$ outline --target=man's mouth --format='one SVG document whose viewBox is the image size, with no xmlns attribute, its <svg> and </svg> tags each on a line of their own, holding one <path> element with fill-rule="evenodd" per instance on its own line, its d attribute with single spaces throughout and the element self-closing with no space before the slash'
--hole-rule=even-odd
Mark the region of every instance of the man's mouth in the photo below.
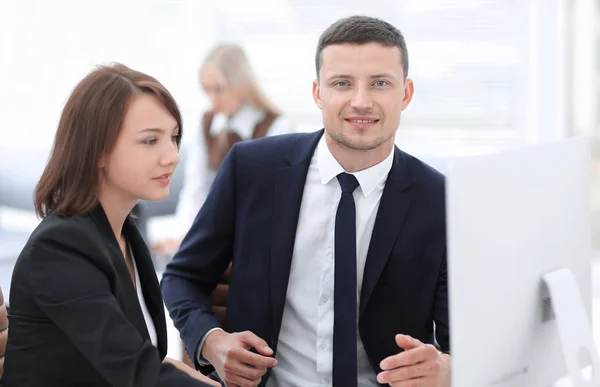
<svg viewBox="0 0 600 387">
<path fill-rule="evenodd" d="M 345 119 L 348 121 L 353 123 L 364 124 L 369 124 L 374 123 L 380 120 L 376 119 L 368 120 L 356 119 Z"/>
<path fill-rule="evenodd" d="M 360 129 L 365 129 L 370 127 L 378 123 L 379 119 L 375 117 L 369 116 L 349 116 L 351 117 L 346 117 L 345 120 L 346 121 L 351 125 Z"/>
</svg>

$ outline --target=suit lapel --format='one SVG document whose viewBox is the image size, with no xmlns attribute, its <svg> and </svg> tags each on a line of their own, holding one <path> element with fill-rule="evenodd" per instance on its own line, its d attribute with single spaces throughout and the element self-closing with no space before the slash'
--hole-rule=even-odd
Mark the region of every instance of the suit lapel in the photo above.
<svg viewBox="0 0 600 387">
<path fill-rule="evenodd" d="M 167 347 L 167 340 L 166 323 L 162 297 L 153 263 L 148 248 L 139 232 L 132 221 L 128 219 L 124 228 L 124 232 L 131 246 L 133 253 L 133 257 L 138 270 L 140 282 L 137 286 L 141 287 L 146 305 L 149 313 L 153 321 L 157 335 L 157 346 L 162 358 L 166 355 Z"/>
<path fill-rule="evenodd" d="M 272 314 L 274 331 L 278 333 L 280 328 L 286 297 L 296 232 L 304 187 L 308 170 L 314 151 L 323 131 L 321 130 L 307 137 L 298 138 L 295 144 L 291 146 L 292 150 L 286 157 L 284 163 L 276 173 L 275 179 L 273 213 L 273 223 L 270 277 Z"/>
<path fill-rule="evenodd" d="M 91 211 L 90 215 L 100 232 L 110 255 L 110 259 L 116 273 L 118 284 L 121 288 L 123 292 L 123 298 L 122 302 L 124 313 L 131 322 L 145 339 L 150 339 L 142 311 L 137 296 L 136 290 L 131 279 L 130 273 L 117 241 L 102 206 L 98 205 L 95 209 Z M 141 277 L 141 271 L 138 266 L 138 271 Z"/>
<path fill-rule="evenodd" d="M 363 279 L 360 302 L 360 315 L 362 315 L 375 286 L 391 254 L 394 245 L 410 208 L 409 177 L 406 156 L 399 149 L 395 147 L 394 162 L 387 179 L 376 218 L 367 256 Z"/>
</svg>

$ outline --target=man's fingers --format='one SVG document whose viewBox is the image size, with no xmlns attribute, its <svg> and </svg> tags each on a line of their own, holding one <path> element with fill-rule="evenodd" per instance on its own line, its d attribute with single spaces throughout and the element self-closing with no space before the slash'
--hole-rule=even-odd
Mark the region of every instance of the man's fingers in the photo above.
<svg viewBox="0 0 600 387">
<path fill-rule="evenodd" d="M 408 335 L 399 334 L 394 337 L 398 346 L 406 350 L 425 345 L 422 342 Z"/>
<path fill-rule="evenodd" d="M 423 345 L 423 346 L 405 351 L 401 353 L 391 356 L 383 360 L 380 364 L 380 367 L 383 371 L 413 365 L 427 361 L 436 359 L 438 355 L 436 348 L 431 345 Z"/>
<path fill-rule="evenodd" d="M 226 386 L 252 387 L 258 386 L 262 380 L 260 378 L 256 380 L 251 380 L 235 374 L 225 371 L 225 375 L 224 375 Z"/>
<path fill-rule="evenodd" d="M 416 378 L 418 379 L 414 379 L 405 381 L 395 382 L 389 383 L 389 387 L 426 387 L 437 386 L 437 382 L 433 381 L 429 378 Z"/>
<path fill-rule="evenodd" d="M 247 364 L 253 366 L 257 368 L 271 368 L 277 366 L 277 360 L 271 357 L 265 356 L 251 352 L 248 349 L 241 348 L 232 350 L 232 354 L 239 362 Z"/>
<path fill-rule="evenodd" d="M 272 349 L 268 345 L 265 340 L 262 339 L 253 333 L 249 331 L 244 331 L 241 335 L 242 340 L 251 347 L 255 348 L 259 353 L 268 356 L 272 355 L 273 353 Z"/>
<path fill-rule="evenodd" d="M 377 379 L 379 383 L 388 383 L 412 380 L 415 379 L 436 377 L 439 373 L 441 365 L 435 360 L 428 360 L 430 361 L 414 365 L 397 368 L 379 373 Z"/>
<path fill-rule="evenodd" d="M 235 359 L 226 362 L 223 367 L 225 372 L 233 374 L 252 380 L 260 379 L 266 372 L 268 368 L 262 367 L 254 367 L 250 365 L 244 363 L 240 358 L 240 356 L 235 356 Z"/>
</svg>

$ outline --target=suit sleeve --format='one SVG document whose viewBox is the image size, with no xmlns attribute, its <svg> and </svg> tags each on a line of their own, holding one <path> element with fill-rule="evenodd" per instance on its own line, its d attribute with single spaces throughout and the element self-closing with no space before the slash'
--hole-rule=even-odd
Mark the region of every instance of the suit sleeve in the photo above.
<svg viewBox="0 0 600 387">
<path fill-rule="evenodd" d="M 109 278 L 98 264 L 107 258 L 95 252 L 100 249 L 83 229 L 70 226 L 57 228 L 53 233 L 39 240 L 30 247 L 29 287 L 35 301 L 46 316 L 65 336 L 106 382 L 110 386 L 118 387 L 127 386 L 145 387 L 150 386 L 162 387 L 173 386 L 205 386 L 169 364 L 162 364 L 158 351 L 149 340 L 145 340 L 124 314 L 120 305 L 114 296 Z"/>
<path fill-rule="evenodd" d="M 436 184 L 429 202 L 431 206 L 432 216 L 432 239 L 430 244 L 432 256 L 436 257 L 436 261 L 440 263 L 437 272 L 437 284 L 435 290 L 433 308 L 433 314 L 435 325 L 435 331 L 436 341 L 439 346 L 439 350 L 450 355 L 450 335 L 449 312 L 448 287 L 447 252 L 447 232 L 446 209 L 446 192 L 445 179 L 440 175 L 436 173 Z"/>
<path fill-rule="evenodd" d="M 440 346 L 442 352 L 450 354 L 450 336 L 449 319 L 448 296 L 448 283 L 447 266 L 446 253 L 444 253 L 439 273 L 438 282 L 436 290 L 434 309 L 434 316 L 436 331 L 436 340 Z"/>
<path fill-rule="evenodd" d="M 205 334 L 220 325 L 212 312 L 209 295 L 216 286 L 232 259 L 235 222 L 236 188 L 236 158 L 237 144 L 235 144 L 224 160 L 214 181 L 205 202 L 184 239 L 179 250 L 166 268 L 161 283 L 164 300 L 175 326 L 179 330 L 190 358 L 195 359 L 196 367 L 204 373 L 211 372 L 211 367 L 198 364 L 195 354 Z"/>
</svg>

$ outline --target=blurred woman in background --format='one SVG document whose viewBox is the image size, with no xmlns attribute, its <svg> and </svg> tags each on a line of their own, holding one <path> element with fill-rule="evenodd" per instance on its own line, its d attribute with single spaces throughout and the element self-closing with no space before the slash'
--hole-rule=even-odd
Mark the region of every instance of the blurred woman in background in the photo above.
<svg viewBox="0 0 600 387">
<path fill-rule="evenodd" d="M 216 46 L 209 52 L 202 65 L 199 72 L 200 85 L 208 97 L 211 107 L 203 116 L 196 133 L 197 139 L 189 143 L 185 165 L 184 183 L 177 206 L 177 219 L 182 235 L 162 245 L 163 251 L 176 249 L 203 203 L 221 162 L 234 143 L 239 141 L 292 132 L 294 128 L 282 115 L 279 109 L 274 105 L 260 88 L 247 56 L 240 46 L 233 44 L 222 44 Z"/>
</svg>

